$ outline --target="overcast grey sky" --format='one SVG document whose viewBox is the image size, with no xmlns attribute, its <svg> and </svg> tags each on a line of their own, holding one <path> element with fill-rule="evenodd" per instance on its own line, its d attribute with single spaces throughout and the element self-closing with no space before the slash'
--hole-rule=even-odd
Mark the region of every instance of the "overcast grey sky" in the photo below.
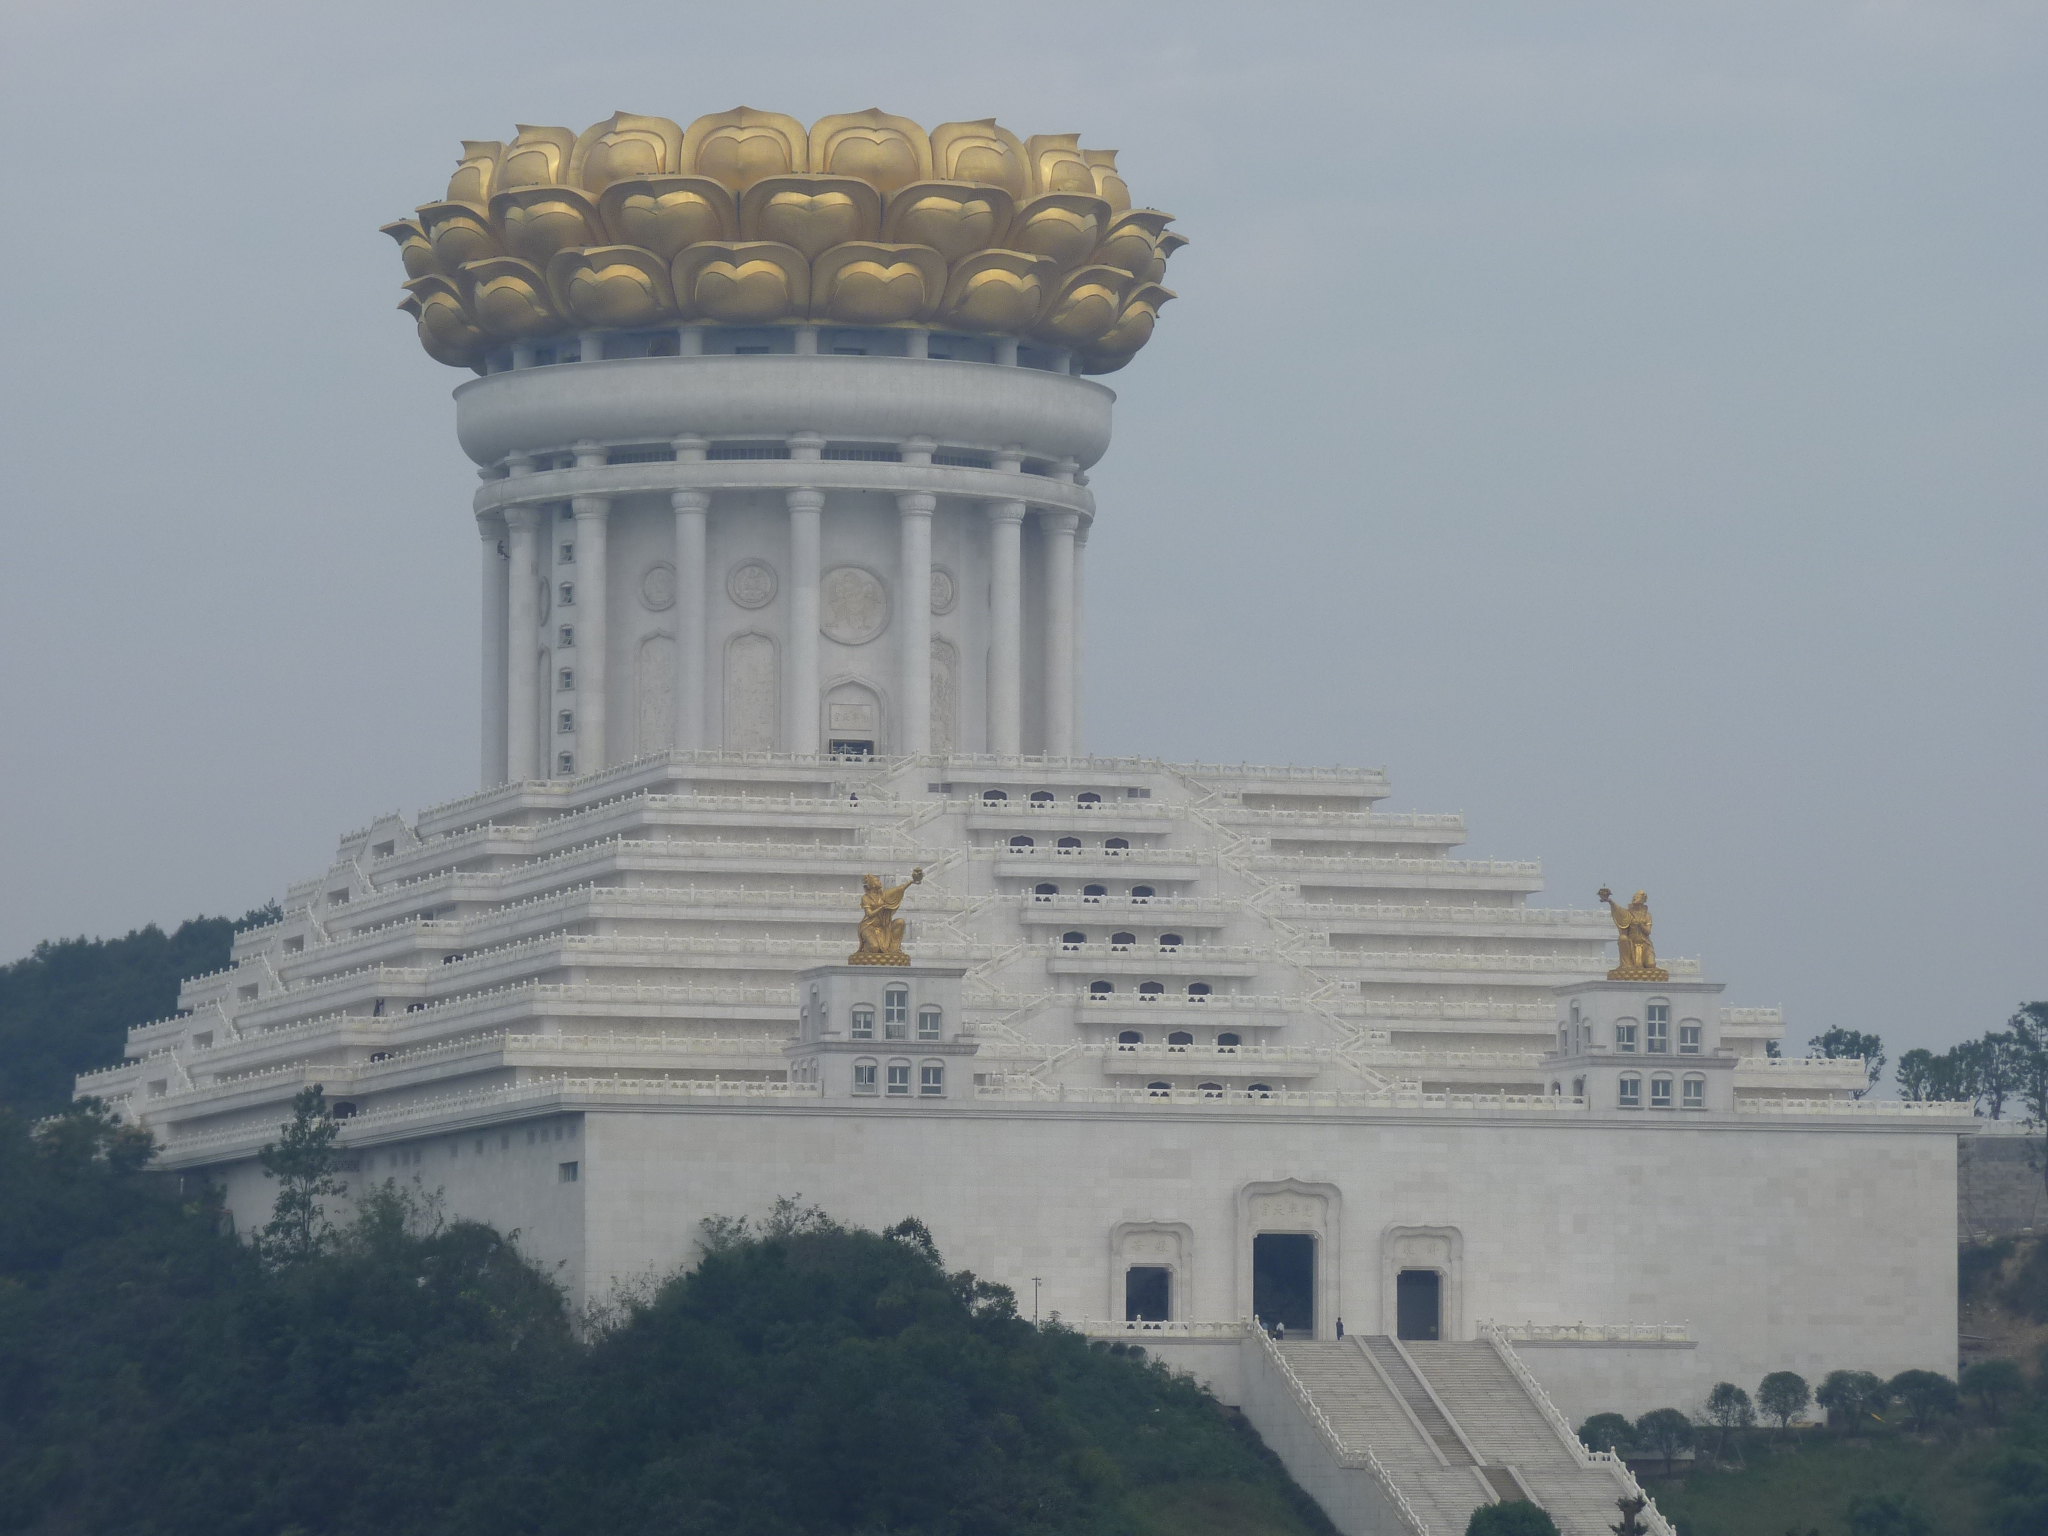
<svg viewBox="0 0 2048 1536">
<path fill-rule="evenodd" d="M 1552 904 L 1587 905 L 1597 884 L 1652 891 L 1666 952 L 1701 955 L 1736 1003 L 1784 1002 L 1795 1042 L 1833 1023 L 1875 1029 L 1897 1050 L 1974 1035 L 2048 989 L 2043 453 L 2048 7 L 1973 3 L 1060 4 L 332 4 L 9 0 L 0 16 L 8 221 L 0 421 L 7 485 L 0 576 L 0 957 L 48 937 L 248 908 L 325 865 L 340 831 L 475 787 L 474 475 L 453 441 L 452 372 L 426 360 L 397 313 L 398 254 L 375 227 L 440 194 L 461 139 L 508 137 L 516 121 L 583 126 L 618 109 L 688 118 L 741 103 L 811 117 L 875 104 L 926 122 L 982 116 L 1117 149 L 1139 201 L 1174 211 L 1190 236 L 1156 340 L 1118 376 L 1117 444 L 1095 475 L 1086 710 L 1092 747 L 1187 758 L 1385 765 L 1402 809 L 1465 811 L 1474 855 L 1544 859 Z"/>
</svg>

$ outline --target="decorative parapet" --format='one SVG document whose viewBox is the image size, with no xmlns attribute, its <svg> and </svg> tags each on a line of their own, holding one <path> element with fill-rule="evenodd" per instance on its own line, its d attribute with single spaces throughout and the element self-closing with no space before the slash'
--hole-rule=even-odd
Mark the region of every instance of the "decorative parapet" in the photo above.
<svg viewBox="0 0 2048 1536">
<path fill-rule="evenodd" d="M 1617 1324 L 1506 1322 L 1483 1322 L 1479 1327 L 1509 1341 L 1542 1343 L 1575 1342 L 1613 1344 L 1632 1343 L 1692 1343 L 1688 1323 Z"/>
<path fill-rule="evenodd" d="M 1212 1341 L 1235 1342 L 1248 1337 L 1253 1330 L 1247 1322 L 1226 1320 L 1144 1320 L 1080 1319 L 1068 1325 L 1088 1338 L 1119 1339 L 1143 1338 L 1164 1342 L 1187 1341 Z"/>
<path fill-rule="evenodd" d="M 1172 291 L 1160 286 L 1169 257 L 1186 239 L 1168 230 L 1171 215 L 1134 207 L 1112 151 L 1082 149 L 1075 134 L 1017 137 L 990 119 L 923 127 L 877 109 L 825 117 L 808 128 L 792 117 L 741 107 L 689 123 L 620 112 L 582 131 L 522 124 L 512 142 L 468 142 L 444 198 L 383 229 L 399 243 L 407 274 L 404 308 L 416 318 L 423 347 L 439 361 L 474 368 L 496 346 L 582 330 L 701 323 L 751 325 L 824 321 L 865 327 L 916 325 L 1017 336 L 1076 351 L 1086 372 L 1112 372 L 1142 348 Z"/>
<path fill-rule="evenodd" d="M 1967 1121 L 1975 1119 L 1975 1107 L 1969 1102 L 1786 1098 L 1738 1098 L 1735 1107 L 1739 1114 L 1800 1116 L 1815 1115 L 1926 1120 L 1957 1119 Z"/>
<path fill-rule="evenodd" d="M 1632 1474 L 1623 1459 L 1610 1452 L 1594 1451 L 1586 1446 L 1538 1380 L 1518 1356 L 1500 1326 L 1482 1322 L 1477 1332 L 1491 1345 L 1580 1465 L 1607 1469 L 1626 1496 L 1645 1500 L 1641 1518 L 1653 1536 L 1676 1536 L 1676 1532 Z"/>
</svg>

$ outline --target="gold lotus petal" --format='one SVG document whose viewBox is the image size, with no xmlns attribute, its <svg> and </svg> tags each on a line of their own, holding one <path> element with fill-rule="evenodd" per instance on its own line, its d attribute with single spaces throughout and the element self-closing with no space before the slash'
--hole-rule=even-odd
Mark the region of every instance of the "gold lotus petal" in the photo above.
<svg viewBox="0 0 2048 1536">
<path fill-rule="evenodd" d="M 676 174 L 682 165 L 682 128 L 670 119 L 615 112 L 610 118 L 586 130 L 578 138 L 570 156 L 567 181 L 596 194 L 617 180 Z"/>
<path fill-rule="evenodd" d="M 853 242 L 828 250 L 812 266 L 812 313 L 857 324 L 893 324 L 926 317 L 943 294 L 947 276 L 946 264 L 937 251 L 923 246 Z"/>
<path fill-rule="evenodd" d="M 684 312 L 734 323 L 753 323 L 803 314 L 809 296 L 809 264 L 801 251 L 772 241 L 701 243 L 683 250 L 672 267 L 674 292 Z"/>
<path fill-rule="evenodd" d="M 1089 266 L 1069 276 L 1048 305 L 1038 327 L 1039 333 L 1070 345 L 1079 345 L 1100 338 L 1115 324 L 1122 311 L 1129 276 L 1110 267 Z"/>
<path fill-rule="evenodd" d="M 509 338 L 538 335 L 562 328 L 562 322 L 547 295 L 545 282 L 540 271 L 531 264 L 511 258 L 499 257 L 466 265 L 462 272 L 470 287 L 470 310 L 486 333 Z"/>
<path fill-rule="evenodd" d="M 520 124 L 514 141 L 505 146 L 498 160 L 493 195 L 520 188 L 560 185 L 566 181 L 569 161 L 577 136 L 566 128 Z"/>
<path fill-rule="evenodd" d="M 1121 213 L 1131 208 L 1131 199 L 1128 187 L 1121 175 L 1116 171 L 1116 150 L 1087 150 L 1083 149 L 1081 155 L 1093 178 L 1093 191 L 1109 205 L 1113 213 Z"/>
<path fill-rule="evenodd" d="M 618 182 L 607 188 L 600 198 L 600 216 L 613 240 L 642 247 L 667 262 L 687 246 L 700 241 L 732 240 L 738 233 L 737 211 L 729 190 L 709 178 L 676 176 Z"/>
<path fill-rule="evenodd" d="M 399 244 L 403 265 L 409 278 L 419 278 L 435 274 L 437 270 L 432 246 L 418 223 L 411 220 L 401 220 L 383 226 L 379 229 Z"/>
<path fill-rule="evenodd" d="M 919 183 L 900 190 L 890 199 L 884 225 L 885 237 L 891 241 L 929 246 L 951 261 L 991 246 L 1006 232 L 1012 217 L 1012 202 L 1000 189 L 956 183 Z"/>
<path fill-rule="evenodd" d="M 463 154 L 449 184 L 446 201 L 484 206 L 494 190 L 497 164 L 504 148 L 502 143 L 495 141 L 463 141 Z"/>
<path fill-rule="evenodd" d="M 627 245 L 561 252 L 553 258 L 548 271 L 550 287 L 558 307 L 582 325 L 624 328 L 646 325 L 673 316 L 675 309 L 666 265 L 646 251 Z"/>
<path fill-rule="evenodd" d="M 1012 132 L 1002 128 L 992 119 L 941 124 L 930 132 L 935 176 L 945 179 L 998 186 L 1015 198 L 1027 197 L 1031 190 L 1031 179 L 1024 146 Z"/>
<path fill-rule="evenodd" d="M 684 132 L 681 171 L 712 177 L 737 193 L 766 177 L 800 173 L 809 169 L 807 138 L 803 125 L 790 116 L 742 107 L 696 119 Z"/>
<path fill-rule="evenodd" d="M 1096 246 L 1107 218 L 1107 205 L 1091 194 L 1052 193 L 1034 199 L 1020 207 L 1006 243 L 1010 248 L 1048 256 L 1065 267 L 1085 260 Z"/>
<path fill-rule="evenodd" d="M 1048 277 L 1054 270 L 1052 262 L 1026 253 L 998 250 L 980 253 L 954 265 L 939 312 L 944 323 L 964 329 L 1016 334 L 1027 330 L 1043 305 Z"/>
<path fill-rule="evenodd" d="M 427 204 L 418 210 L 421 227 L 431 247 L 438 270 L 452 274 L 469 263 L 501 255 L 497 239 L 489 226 L 487 212 L 482 208 L 458 203 Z"/>
<path fill-rule="evenodd" d="M 507 253 L 543 266 L 558 252 L 597 244 L 601 239 L 596 208 L 585 195 L 567 187 L 553 186 L 500 192 L 491 201 L 492 217 Z"/>
<path fill-rule="evenodd" d="M 807 257 L 815 257 L 828 247 L 854 240 L 874 240 L 881 233 L 882 201 L 875 189 L 866 182 L 847 177 L 791 176 L 764 179 L 748 189 L 739 200 L 740 228 L 744 239 L 778 241 L 803 251 Z"/>
<path fill-rule="evenodd" d="M 1097 192 L 1094 171 L 1085 161 L 1076 133 L 1053 135 L 1035 135 L 1026 141 L 1026 157 L 1032 173 L 1032 189 L 1037 194 L 1066 193 L 1093 195 Z"/>
<path fill-rule="evenodd" d="M 931 144 L 922 127 L 913 121 L 871 108 L 862 112 L 826 116 L 812 126 L 809 138 L 810 166 L 819 173 L 854 177 L 866 181 L 885 193 L 932 176 Z"/>
</svg>

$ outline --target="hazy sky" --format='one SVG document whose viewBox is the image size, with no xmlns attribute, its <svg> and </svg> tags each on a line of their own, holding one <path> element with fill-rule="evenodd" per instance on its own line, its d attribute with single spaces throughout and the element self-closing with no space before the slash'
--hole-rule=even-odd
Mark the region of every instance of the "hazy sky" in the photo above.
<svg viewBox="0 0 2048 1536">
<path fill-rule="evenodd" d="M 1060 4 L 335 4 L 9 0 L 0 11 L 0 118 L 8 143 L 0 621 L 13 662 L 0 669 L 0 957 L 48 937 L 248 908 L 325 865 L 342 830 L 475 787 L 475 477 L 453 441 L 452 372 L 427 360 L 395 305 L 401 269 L 378 225 L 440 194 L 462 138 L 506 138 L 517 121 L 583 126 L 619 109 L 687 119 L 741 103 L 811 117 L 875 104 L 926 122 L 984 116 L 1117 149 L 1139 201 L 1176 212 L 1188 236 L 1157 337 L 1126 371 L 1090 549 L 1087 714 L 1092 747 L 1175 757 L 1385 765 L 1400 809 L 1465 811 L 1474 856 L 1542 857 L 1552 904 L 1586 905 L 1598 884 L 1652 891 L 1665 952 L 1701 955 L 1736 1003 L 1785 1003 L 1795 1042 L 1833 1023 L 1875 1029 L 1897 1050 L 1974 1035 L 2048 989 L 2045 447 L 2048 7 L 1968 3 Z"/>
</svg>

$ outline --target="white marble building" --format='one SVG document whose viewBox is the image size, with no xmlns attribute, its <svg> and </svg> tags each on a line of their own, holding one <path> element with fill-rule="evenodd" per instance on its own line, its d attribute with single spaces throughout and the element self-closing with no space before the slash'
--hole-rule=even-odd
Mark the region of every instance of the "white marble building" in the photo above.
<svg viewBox="0 0 2048 1536">
<path fill-rule="evenodd" d="M 1108 448 L 1113 391 L 1079 374 L 1097 355 L 1047 336 L 917 322 L 724 324 L 683 313 L 664 323 L 480 339 L 456 397 L 458 438 L 481 471 L 482 791 L 345 835 L 329 869 L 288 889 L 283 921 L 239 936 L 230 969 L 186 984 L 177 1016 L 133 1030 L 125 1063 L 80 1081 L 158 1133 L 166 1164 L 221 1180 L 240 1219 L 259 1220 L 271 1197 L 253 1159 L 302 1085 L 325 1085 L 357 1180 L 418 1177 L 459 1211 L 509 1226 L 580 1295 L 688 1261 L 699 1219 L 797 1194 L 862 1223 L 924 1217 L 950 1260 L 1015 1286 L 1029 1305 L 1077 1318 L 1165 1320 L 1220 1389 L 1238 1391 L 1235 1358 L 1201 1354 L 1202 1328 L 1259 1314 L 1305 1332 L 1469 1341 L 1487 1323 L 1510 1325 L 1570 1412 L 1658 1406 L 1775 1369 L 1954 1367 L 1955 1112 L 1851 1099 L 1862 1065 L 1776 1056 L 1777 1011 L 1724 1008 L 1694 962 L 1669 960 L 1670 982 L 1606 982 L 1614 931 L 1605 911 L 1535 906 L 1536 864 L 1459 859 L 1460 818 L 1378 809 L 1390 787 L 1376 770 L 1196 765 L 1086 756 L 1078 727 L 1085 550 L 1098 515 L 1085 472 Z M 916 868 L 904 1000 L 847 1000 L 860 875 Z"/>
</svg>

